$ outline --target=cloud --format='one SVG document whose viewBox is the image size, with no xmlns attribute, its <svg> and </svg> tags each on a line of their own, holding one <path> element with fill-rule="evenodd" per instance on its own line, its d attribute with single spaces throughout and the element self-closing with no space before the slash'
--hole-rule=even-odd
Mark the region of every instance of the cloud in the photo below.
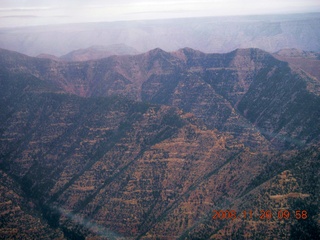
<svg viewBox="0 0 320 240">
<path fill-rule="evenodd" d="M 76 224 L 77 224 L 88 229 L 93 232 L 102 237 L 105 237 L 112 240 L 120 239 L 125 239 L 124 237 L 119 235 L 118 233 L 114 232 L 107 228 L 103 226 L 98 224 L 91 220 L 83 217 L 81 215 L 72 213 L 72 211 L 68 211 L 62 208 L 56 206 L 51 208 L 52 210 L 56 210 L 57 211 L 63 216 L 67 218 Z"/>
<path fill-rule="evenodd" d="M 0 18 L 39 18 L 39 16 L 31 15 L 14 15 L 10 16 L 1 16 Z"/>
<path fill-rule="evenodd" d="M 29 18 L 27 19 L 34 18 L 69 18 L 69 16 L 44 16 L 28 15 L 11 15 L 7 16 L 0 16 L 0 18 Z"/>
<path fill-rule="evenodd" d="M 0 12 L 28 12 L 33 11 L 31 12 L 38 11 L 44 11 L 57 9 L 58 8 L 44 7 L 22 7 L 20 8 L 0 8 Z"/>
</svg>

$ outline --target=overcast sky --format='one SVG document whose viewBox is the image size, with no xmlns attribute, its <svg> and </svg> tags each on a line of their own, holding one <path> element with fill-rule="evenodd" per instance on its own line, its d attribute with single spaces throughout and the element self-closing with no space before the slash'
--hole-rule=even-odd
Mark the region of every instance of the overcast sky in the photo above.
<svg viewBox="0 0 320 240">
<path fill-rule="evenodd" d="M 128 20 L 159 19 L 168 18 L 214 16 L 271 14 L 286 13 L 320 12 L 320 0 L 159 0 L 76 0 L 0 0 L 0 27 L 26 26 L 35 25 L 41 25 L 67 23 L 88 22 L 98 22 Z"/>
</svg>

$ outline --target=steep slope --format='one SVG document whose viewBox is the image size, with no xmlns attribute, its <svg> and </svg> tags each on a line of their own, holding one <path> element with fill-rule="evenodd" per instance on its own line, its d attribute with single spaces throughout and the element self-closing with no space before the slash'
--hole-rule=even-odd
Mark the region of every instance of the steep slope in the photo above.
<svg viewBox="0 0 320 240">
<path fill-rule="evenodd" d="M 310 81 L 308 81 L 308 89 L 316 94 L 319 94 L 320 88 L 320 54 L 315 52 L 301 51 L 302 50 L 292 49 L 284 49 L 275 53 L 274 56 L 280 60 L 284 61 L 289 62 L 292 67 L 297 71 L 299 72 L 304 71 L 304 74 L 308 74 L 310 78 Z"/>
<path fill-rule="evenodd" d="M 319 145 L 315 145 L 300 152 L 288 152 L 279 156 L 267 165 L 260 175 L 256 178 L 248 185 L 248 189 L 244 195 L 235 200 L 230 210 L 236 211 L 237 218 L 213 219 L 207 219 L 199 223 L 184 234 L 182 238 L 195 239 L 270 239 L 278 238 L 285 239 L 318 239 L 320 231 L 319 224 L 319 193 L 320 183 L 318 178 L 319 174 Z"/>
<path fill-rule="evenodd" d="M 299 192 L 306 194 L 317 193 L 316 179 L 307 179 L 319 174 L 308 170 L 319 168 L 307 165 L 309 157 L 302 154 L 295 160 L 292 152 L 283 166 L 269 169 L 271 165 L 284 162 L 272 158 L 276 153 L 266 152 L 262 149 L 255 151 L 239 146 L 238 140 L 227 134 L 216 131 L 208 130 L 189 114 L 183 115 L 170 107 L 146 106 L 142 104 L 140 108 L 120 99 L 107 99 L 89 100 L 61 95 L 46 95 L 22 99 L 23 103 L 19 109 L 15 109 L 3 126 L 8 130 L 3 132 L 1 140 L 2 157 L 1 168 L 20 179 L 24 191 L 35 201 L 45 220 L 53 227 L 59 227 L 67 238 L 92 236 L 107 237 L 127 237 L 151 238 L 160 237 L 166 239 L 177 238 L 184 235 L 193 240 L 200 233 L 215 237 L 221 235 L 222 240 L 227 234 L 241 235 L 251 222 L 242 221 L 232 222 L 237 227 L 224 226 L 225 222 L 209 220 L 213 209 L 233 209 L 239 211 L 250 209 L 258 211 L 272 208 L 265 193 L 261 193 L 265 202 L 259 205 L 253 201 L 260 198 L 250 195 L 261 189 L 275 196 Z M 290 163 L 299 171 L 302 187 L 281 191 L 263 183 L 287 167 Z M 286 237 L 296 230 L 304 233 L 303 227 L 287 228 L 259 221 L 260 227 L 252 229 L 252 234 L 261 233 L 261 228 L 273 230 L 276 236 L 282 228 Z M 210 232 L 202 231 L 207 221 L 210 227 Z M 317 222 L 317 216 L 313 213 L 309 221 Z M 298 210 L 294 205 L 287 205 L 288 210 Z M 274 206 L 271 211 L 276 212 L 279 208 Z M 312 198 L 307 204 L 318 201 Z M 311 151 L 310 156 L 319 159 Z M 318 225 L 310 225 L 315 231 Z M 21 127 L 28 130 L 24 133 Z M 276 225 L 281 222 L 275 219 Z M 28 122 L 28 126 L 20 125 Z M 211 235 L 218 231 L 218 235 Z"/>
<path fill-rule="evenodd" d="M 26 195 L 22 190 L 20 185 L 16 182 L 9 176 L 0 169 L 0 213 L 1 217 L 0 226 L 0 239 L 37 239 L 40 235 L 44 239 L 62 238 L 63 236 L 61 229 L 53 229 L 43 220 L 41 216 L 41 212 L 36 209 L 34 204 Z"/>
<path fill-rule="evenodd" d="M 257 80 L 251 85 L 248 91 L 241 100 L 238 105 L 239 111 L 249 120 L 264 131 L 266 136 L 271 140 L 279 143 L 283 142 L 288 145 L 302 145 L 310 142 L 315 139 L 318 141 L 319 134 L 318 131 L 318 117 L 320 114 L 319 103 L 320 105 L 320 98 L 312 92 L 308 91 L 306 76 L 296 74 L 287 67 L 272 69 L 273 73 L 268 79 L 268 84 L 265 84 L 265 75 L 257 76 Z M 299 125 L 302 121 L 304 126 Z"/>
<path fill-rule="evenodd" d="M 173 53 L 168 53 L 160 49 L 156 49 L 147 53 L 134 56 L 116 56 L 97 61 L 64 63 L 18 56 L 16 62 L 8 52 L 3 53 L 1 61 L 4 68 L 10 71 L 21 71 L 35 76 L 67 92 L 87 97 L 121 95 L 134 100 L 145 101 L 152 103 L 170 105 L 180 108 L 185 111 L 194 113 L 196 117 L 203 119 L 208 127 L 243 135 L 252 128 L 252 124 L 259 129 L 253 129 L 253 134 L 260 132 L 275 145 L 287 147 L 297 146 L 314 141 L 319 135 L 319 122 L 312 117 L 308 120 L 306 116 L 319 115 L 319 89 L 316 81 L 306 74 L 292 70 L 288 64 L 275 59 L 272 55 L 257 49 L 249 49 L 237 50 L 227 54 L 206 54 L 188 49 L 183 49 Z M 261 143 L 260 139 L 256 139 L 247 144 Z"/>
<path fill-rule="evenodd" d="M 318 201 L 319 121 L 319 96 L 308 89 L 309 76 L 297 74 L 287 64 L 258 49 L 240 49 L 227 54 L 206 54 L 186 48 L 170 54 L 158 48 L 147 53 L 134 56 L 117 56 L 95 61 L 66 63 L 43 59 L 32 58 L 4 50 L 0 50 L 0 108 L 0 168 L 4 181 L 14 182 L 10 185 L 1 184 L 4 193 L 11 188 L 18 189 L 15 202 L 10 209 L 32 201 L 30 224 L 46 237 L 59 236 L 66 239 L 105 238 L 114 239 L 126 237 L 136 239 L 171 239 L 240 238 L 261 237 L 261 232 L 269 231 L 271 236 L 282 236 L 286 239 L 302 234 L 311 238 L 319 231 L 319 215 L 311 210 L 319 208 Z M 233 209 L 238 212 L 251 209 L 257 215 L 263 209 L 277 212 L 282 206 L 292 211 L 304 208 L 310 213 L 310 219 L 304 223 L 292 219 L 284 224 L 276 219 L 266 222 L 259 219 L 212 220 L 213 210 Z M 17 222 L 7 216 L 5 225 L 10 236 L 18 237 L 16 231 L 18 222 L 25 224 L 26 214 L 20 211 L 16 214 L 23 217 Z M 37 219 L 43 222 L 39 225 L 34 224 Z M 281 144 L 292 149 L 285 151 Z"/>
<path fill-rule="evenodd" d="M 107 236 L 157 236 L 161 234 L 167 238 L 181 234 L 187 226 L 209 211 L 212 202 L 223 202 L 241 193 L 252 177 L 239 179 L 238 171 L 248 171 L 253 176 L 257 175 L 269 156 L 267 152 L 255 153 L 239 144 L 236 139 L 226 133 L 209 130 L 190 114 L 185 115 L 179 110 L 166 106 L 158 106 L 136 103 L 116 97 L 110 98 L 86 99 L 71 95 L 48 93 L 21 92 L 17 90 L 10 98 L 15 100 L 7 102 L 10 113 L 6 111 L 2 119 L 1 142 L 1 169 L 17 178 L 26 194 L 35 202 L 38 210 L 42 212 L 44 218 L 52 228 L 59 227 L 64 233 L 64 237 Z M 185 202 L 190 202 L 190 208 L 198 206 L 199 210 L 190 215 L 190 223 L 184 222 L 185 214 L 178 214 L 178 221 L 174 216 L 184 208 Z M 207 201 L 201 202 L 190 199 L 204 182 L 212 188 L 205 189 Z M 223 172 L 232 171 L 234 175 L 224 176 Z M 235 170 L 239 162 L 245 162 L 242 167 Z M 242 182 L 238 184 L 230 184 L 231 179 Z M 222 175 L 226 184 L 213 184 L 220 182 Z M 171 228 L 164 227 L 174 223 Z"/>
</svg>

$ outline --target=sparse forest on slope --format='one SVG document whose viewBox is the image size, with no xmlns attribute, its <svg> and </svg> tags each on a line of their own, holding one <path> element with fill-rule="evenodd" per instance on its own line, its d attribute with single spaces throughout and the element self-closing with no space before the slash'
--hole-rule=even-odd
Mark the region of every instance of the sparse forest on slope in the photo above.
<svg viewBox="0 0 320 240">
<path fill-rule="evenodd" d="M 48 238 L 63 236 L 67 239 L 81 239 L 93 237 L 112 239 L 124 237 L 136 239 L 159 239 L 251 238 L 261 238 L 262 228 L 269 233 L 270 239 L 280 235 L 287 239 L 303 234 L 311 239 L 319 232 L 319 180 L 319 134 L 320 99 L 317 90 L 310 91 L 310 77 L 292 70 L 288 64 L 259 49 L 241 49 L 225 54 L 207 54 L 187 48 L 171 53 L 156 49 L 144 54 L 132 56 L 114 56 L 99 60 L 83 62 L 64 62 L 35 58 L 4 50 L 0 50 L 0 122 L 1 176 L 13 183 L 2 188 L 1 196 L 8 205 L 1 205 L 1 215 L 12 214 L 1 223 L 2 234 L 14 238 L 19 225 L 24 225 L 27 218 L 22 211 L 12 210 L 19 206 L 34 205 L 30 210 L 29 225 Z M 276 212 L 285 207 L 294 210 L 305 209 L 309 211 L 308 222 L 302 222 L 292 218 L 283 224 L 277 219 L 267 221 L 239 219 L 235 220 L 212 220 L 212 210 L 217 209 L 252 210 L 256 213 L 263 209 Z M 9 196 L 5 193 L 12 188 L 17 196 Z M 41 219 L 41 226 L 36 219 Z"/>
</svg>

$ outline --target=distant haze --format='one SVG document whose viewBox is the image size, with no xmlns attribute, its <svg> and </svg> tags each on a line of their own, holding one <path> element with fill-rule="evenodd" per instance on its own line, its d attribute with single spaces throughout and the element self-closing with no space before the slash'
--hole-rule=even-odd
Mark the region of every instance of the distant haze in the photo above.
<svg viewBox="0 0 320 240">
<path fill-rule="evenodd" d="M 271 52 L 286 48 L 293 48 L 310 51 L 320 51 L 320 12 L 311 14 L 273 15 L 227 17 L 213 17 L 159 20 L 136 21 L 74 24 L 0 29 L 0 48 L 21 52 L 32 56 L 36 56 L 42 53 L 51 54 L 57 56 L 65 55 L 74 50 L 90 48 L 92 46 L 103 46 L 108 48 L 116 44 L 125 49 L 132 49 L 136 52 L 145 52 L 155 48 L 160 48 L 166 51 L 174 51 L 181 48 L 188 47 L 205 52 L 228 52 L 238 48 L 259 48 Z M 86 53 L 89 57 L 94 55 L 92 51 Z M 124 53 L 131 55 L 132 51 Z"/>
<path fill-rule="evenodd" d="M 218 16 L 245 15 L 279 14 L 320 12 L 320 0 L 285 0 L 281 1 L 277 0 L 260 1 L 252 0 L 166 0 L 159 1 L 155 0 L 111 0 L 107 1 L 99 0 L 88 1 L 82 0 L 70 0 L 66 1 L 60 0 L 55 1 L 43 0 L 16 1 L 8 0 L 2 0 L 0 3 L 0 27 L 14 27 L 70 23 L 91 22 L 100 22 L 155 19 L 182 18 L 191 17 Z"/>
</svg>

